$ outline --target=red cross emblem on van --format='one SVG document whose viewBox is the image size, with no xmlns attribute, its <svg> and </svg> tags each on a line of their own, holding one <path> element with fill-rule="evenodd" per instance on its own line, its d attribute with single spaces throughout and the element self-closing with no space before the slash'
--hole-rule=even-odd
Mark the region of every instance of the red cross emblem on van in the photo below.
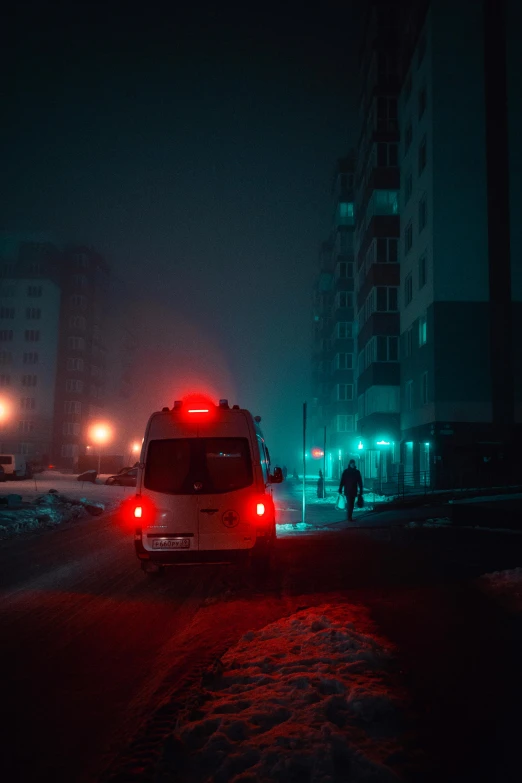
<svg viewBox="0 0 522 783">
<path fill-rule="evenodd" d="M 222 514 L 222 518 L 223 524 L 228 528 L 236 527 L 239 523 L 239 515 L 236 511 L 232 510 L 228 510 Z"/>
</svg>

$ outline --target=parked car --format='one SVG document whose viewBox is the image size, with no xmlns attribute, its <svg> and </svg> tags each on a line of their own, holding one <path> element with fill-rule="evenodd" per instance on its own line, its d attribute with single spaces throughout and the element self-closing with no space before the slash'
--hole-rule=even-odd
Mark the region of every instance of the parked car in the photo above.
<svg viewBox="0 0 522 783">
<path fill-rule="evenodd" d="M 129 468 L 121 470 L 118 474 L 110 476 L 106 479 L 105 484 L 110 485 L 129 486 L 136 487 L 138 468 Z"/>
<path fill-rule="evenodd" d="M 0 465 L 2 466 L 6 479 L 19 480 L 32 477 L 32 472 L 30 464 L 26 460 L 25 456 L 18 454 L 4 454 L 0 454 Z"/>
</svg>

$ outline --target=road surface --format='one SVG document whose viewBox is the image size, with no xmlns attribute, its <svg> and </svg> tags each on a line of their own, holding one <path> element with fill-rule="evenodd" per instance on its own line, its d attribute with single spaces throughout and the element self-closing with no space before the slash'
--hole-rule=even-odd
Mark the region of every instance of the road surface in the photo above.
<svg viewBox="0 0 522 783">
<path fill-rule="evenodd" d="M 521 537 L 453 530 L 329 530 L 301 536 L 292 535 L 278 539 L 276 561 L 265 585 L 244 580 L 238 571 L 213 567 L 172 569 L 156 580 L 148 580 L 139 570 L 128 531 L 121 530 L 110 515 L 0 543 L 0 601 L 2 710 L 7 726 L 1 733 L 0 778 L 7 781 L 51 780 L 72 783 L 123 777 L 124 768 L 135 781 L 154 757 L 154 746 L 168 730 L 168 720 L 154 718 L 156 708 L 192 681 L 247 630 L 259 628 L 302 607 L 348 599 L 369 607 L 380 630 L 400 648 L 400 675 L 412 696 L 412 756 L 423 772 L 410 772 L 411 779 L 456 781 L 509 780 L 520 728 L 517 708 L 522 694 L 519 657 L 522 646 L 519 619 L 509 616 L 474 587 L 474 578 L 482 573 L 521 565 Z M 281 488 L 278 503 L 290 509 L 296 504 L 295 490 L 288 486 Z M 147 741 L 129 751 L 132 738 L 142 735 Z"/>
</svg>

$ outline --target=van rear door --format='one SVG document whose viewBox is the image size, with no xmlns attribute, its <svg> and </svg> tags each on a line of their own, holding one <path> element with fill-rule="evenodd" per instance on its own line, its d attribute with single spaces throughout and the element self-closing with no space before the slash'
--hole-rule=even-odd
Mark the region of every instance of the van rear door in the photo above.
<svg viewBox="0 0 522 783">
<path fill-rule="evenodd" d="M 148 445 L 143 483 L 147 495 L 151 498 L 156 511 L 154 524 L 143 530 L 142 543 L 147 551 L 193 551 L 199 549 L 198 524 L 198 483 L 193 477 L 193 443 L 197 443 L 197 438 L 183 437 L 185 438 L 151 439 Z"/>
<path fill-rule="evenodd" d="M 255 524 L 255 503 L 250 442 L 247 437 L 230 437 L 226 435 L 222 437 L 199 437 L 200 458 L 204 463 L 204 486 L 199 499 L 199 550 L 230 550 L 247 549 L 253 547 L 256 539 Z"/>
</svg>

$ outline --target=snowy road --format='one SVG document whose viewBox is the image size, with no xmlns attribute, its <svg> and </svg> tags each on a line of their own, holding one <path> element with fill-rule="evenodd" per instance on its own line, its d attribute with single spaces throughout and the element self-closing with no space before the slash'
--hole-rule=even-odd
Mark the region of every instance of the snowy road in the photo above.
<svg viewBox="0 0 522 783">
<path fill-rule="evenodd" d="M 108 765 L 119 779 L 146 780 L 146 773 L 176 721 L 178 703 L 187 689 L 199 687 L 206 668 L 244 637 L 308 607 L 355 606 L 368 615 L 380 635 L 399 651 L 398 666 L 390 673 L 408 693 L 415 714 L 404 720 L 409 733 L 395 771 L 406 779 L 458 781 L 509 779 L 509 766 L 517 744 L 518 705 L 522 692 L 518 663 L 521 647 L 520 622 L 473 584 L 480 574 L 518 566 L 522 560 L 520 538 L 476 531 L 393 528 L 383 533 L 332 529 L 279 539 L 276 563 L 266 585 L 246 583 L 237 572 L 214 567 L 169 570 L 162 579 L 147 581 L 138 569 L 130 538 L 106 515 L 70 526 L 3 541 L 0 549 L 2 710 L 9 727 L 1 733 L 0 777 L 7 781 L 57 780 L 72 783 L 97 780 Z M 287 509 L 297 505 L 291 487 L 282 488 L 277 502 Z"/>
</svg>

